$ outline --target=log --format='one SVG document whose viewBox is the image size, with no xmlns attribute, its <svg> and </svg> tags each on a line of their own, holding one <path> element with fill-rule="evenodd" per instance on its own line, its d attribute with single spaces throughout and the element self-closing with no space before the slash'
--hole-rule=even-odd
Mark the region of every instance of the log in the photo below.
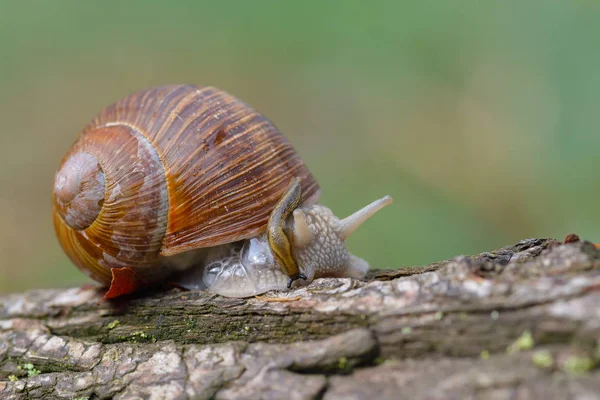
<svg viewBox="0 0 600 400">
<path fill-rule="evenodd" d="M 250 299 L 233 299 L 198 291 L 169 290 L 132 296 L 114 301 L 101 301 L 102 294 L 94 287 L 33 291 L 0 297 L 0 398 L 5 399 L 342 399 L 472 399 L 476 398 L 513 399 L 600 399 L 600 251 L 590 242 L 569 240 L 567 244 L 553 239 L 527 239 L 509 247 L 468 257 L 462 256 L 424 266 L 371 272 L 365 280 L 321 278 L 306 287 Z"/>
</svg>

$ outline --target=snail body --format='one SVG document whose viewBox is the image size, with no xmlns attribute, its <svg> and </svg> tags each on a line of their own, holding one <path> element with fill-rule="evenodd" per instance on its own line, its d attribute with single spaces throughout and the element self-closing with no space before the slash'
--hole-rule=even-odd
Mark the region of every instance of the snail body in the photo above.
<svg viewBox="0 0 600 400">
<path fill-rule="evenodd" d="M 105 108 L 85 127 L 60 163 L 55 177 L 53 195 L 53 222 L 60 244 L 72 262 L 83 272 L 109 289 L 104 297 L 112 298 L 172 279 L 186 287 L 207 289 L 227 296 L 242 297 L 285 288 L 298 281 L 309 283 L 316 277 L 330 275 L 364 275 L 369 265 L 346 251 L 344 224 L 335 218 L 329 209 L 317 204 L 320 194 L 319 185 L 291 144 L 268 119 L 246 104 L 217 88 L 186 85 L 172 85 L 148 89 L 130 95 Z M 387 196 L 370 213 L 391 202 Z M 327 246 L 332 241 L 335 235 L 338 239 L 335 246 Z"/>
<path fill-rule="evenodd" d="M 192 289 L 201 289 L 206 288 L 215 293 L 230 297 L 245 297 L 259 294 L 272 290 L 284 290 L 299 278 L 308 283 L 319 277 L 346 277 L 363 278 L 369 268 L 369 264 L 364 260 L 350 253 L 346 248 L 345 239 L 364 222 L 379 210 L 393 201 L 389 195 L 375 201 L 340 221 L 329 208 L 318 204 L 295 208 L 286 218 L 280 219 L 279 211 L 289 209 L 288 202 L 294 202 L 293 195 L 298 201 L 300 194 L 300 186 L 298 178 L 293 180 L 279 203 L 275 207 L 270 219 L 267 233 L 231 245 L 214 248 L 198 266 L 184 271 L 178 281 L 180 285 Z M 272 225 L 276 223 L 285 223 L 283 235 L 293 243 L 291 251 L 286 252 L 287 247 L 278 245 L 271 236 Z M 277 254 L 277 249 L 281 250 L 292 258 L 296 265 L 295 269 L 288 269 Z"/>
</svg>

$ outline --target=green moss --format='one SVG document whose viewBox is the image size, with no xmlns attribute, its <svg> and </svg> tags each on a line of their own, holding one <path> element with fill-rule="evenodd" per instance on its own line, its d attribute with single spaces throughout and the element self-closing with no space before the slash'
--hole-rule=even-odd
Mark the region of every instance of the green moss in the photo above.
<svg viewBox="0 0 600 400">
<path fill-rule="evenodd" d="M 147 341 L 174 340 L 176 343 L 187 344 L 217 343 L 242 340 L 249 342 L 264 340 L 267 335 L 270 343 L 286 343 L 304 340 L 308 337 L 317 339 L 339 333 L 338 324 L 334 320 L 334 326 L 313 323 L 312 318 L 302 323 L 303 313 L 292 313 L 281 320 L 281 316 L 262 312 L 258 316 L 226 318 L 221 318 L 219 314 L 223 313 L 221 308 L 203 304 L 201 313 L 207 317 L 200 317 L 197 310 L 186 312 L 185 308 L 170 310 L 153 317 L 154 324 L 149 325 L 141 320 L 145 317 L 144 310 L 137 313 L 133 310 L 126 315 L 119 316 L 119 324 L 116 329 L 108 329 L 112 319 L 106 319 L 100 324 L 95 325 L 93 334 L 80 335 L 80 331 L 75 332 L 63 331 L 64 335 L 84 336 L 93 338 L 105 344 L 129 342 L 136 343 Z M 350 327 L 367 326 L 369 322 L 368 318 L 363 319 L 360 315 L 355 315 L 349 322 L 344 315 L 341 325 Z M 262 325 L 267 324 L 273 327 L 267 334 Z"/>
<path fill-rule="evenodd" d="M 529 331 L 525 331 L 524 333 L 509 346 L 508 345 L 507 351 L 509 354 L 532 349 L 535 345 L 533 337 Z"/>
<path fill-rule="evenodd" d="M 189 317 L 188 319 L 187 317 L 186 325 L 188 329 L 195 329 L 196 327 L 196 322 L 195 318 L 191 317 Z"/>
<path fill-rule="evenodd" d="M 549 351 L 545 350 L 542 350 L 535 352 L 532 357 L 532 361 L 535 366 L 541 368 L 550 368 L 553 364 L 554 362 L 552 354 Z"/>
<path fill-rule="evenodd" d="M 402 334 L 408 334 L 412 333 L 412 328 L 410 327 L 403 327 L 401 331 Z"/>
<path fill-rule="evenodd" d="M 348 360 L 346 357 L 342 357 L 338 359 L 338 369 L 342 370 L 346 370 L 348 367 Z"/>
<path fill-rule="evenodd" d="M 596 363 L 591 357 L 585 356 L 569 356 L 563 364 L 561 369 L 567 373 L 576 375 L 583 374 L 588 372 L 594 368 Z"/>
<path fill-rule="evenodd" d="M 434 319 L 437 320 L 441 320 L 443 317 L 443 312 L 439 311 L 434 315 Z"/>
<path fill-rule="evenodd" d="M 18 377 L 15 375 L 9 375 L 8 378 L 10 381 L 14 381 L 13 382 L 18 380 Z"/>
<path fill-rule="evenodd" d="M 119 336 L 119 339 L 121 339 L 121 341 L 127 341 L 131 343 L 150 342 L 156 342 L 156 337 L 153 335 L 149 335 L 147 334 L 143 331 L 137 331 L 132 333 L 128 336 Z"/>
<path fill-rule="evenodd" d="M 480 358 L 484 360 L 488 360 L 490 358 L 490 354 L 488 350 L 482 350 L 480 353 Z"/>
<path fill-rule="evenodd" d="M 17 369 L 24 371 L 27 373 L 28 377 L 32 377 L 40 374 L 42 372 L 41 371 L 35 368 L 33 364 L 29 363 L 26 363 L 20 366 L 17 366 Z"/>
<path fill-rule="evenodd" d="M 114 328 L 120 324 L 120 321 L 118 320 L 114 320 L 107 325 L 107 329 L 110 330 L 114 329 Z"/>
</svg>

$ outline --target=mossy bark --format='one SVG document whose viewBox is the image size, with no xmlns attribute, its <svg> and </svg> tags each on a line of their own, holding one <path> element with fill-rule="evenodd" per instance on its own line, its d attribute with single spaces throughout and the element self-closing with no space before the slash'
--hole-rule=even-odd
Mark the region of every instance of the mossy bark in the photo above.
<svg viewBox="0 0 600 400">
<path fill-rule="evenodd" d="M 239 398 L 355 399 L 392 398 L 600 398 L 600 252 L 589 242 L 562 243 L 551 239 L 527 239 L 515 245 L 487 253 L 392 271 L 373 271 L 366 280 L 321 279 L 304 288 L 282 293 L 269 293 L 268 298 L 230 299 L 202 292 L 184 292 L 176 289 L 113 301 L 101 301 L 101 294 L 94 288 L 34 291 L 0 297 L 0 399 L 206 398 L 230 399 Z"/>
</svg>

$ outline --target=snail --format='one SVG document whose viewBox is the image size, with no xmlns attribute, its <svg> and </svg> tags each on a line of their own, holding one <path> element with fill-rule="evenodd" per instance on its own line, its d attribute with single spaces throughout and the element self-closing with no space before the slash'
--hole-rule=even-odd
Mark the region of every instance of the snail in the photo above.
<svg viewBox="0 0 600 400">
<path fill-rule="evenodd" d="M 107 288 L 105 298 L 113 298 L 168 281 L 189 289 L 204 289 L 228 297 L 246 297 L 306 284 L 319 277 L 364 277 L 370 264 L 346 250 L 345 239 L 361 224 L 393 200 L 390 196 L 383 197 L 344 219 L 338 219 L 328 207 L 318 204 L 321 188 L 291 144 L 269 120 L 244 102 L 217 88 L 191 85 L 169 85 L 138 91 L 108 106 L 86 125 L 60 163 L 55 175 L 52 199 L 53 224 L 60 245 L 71 261 L 84 273 Z"/>
</svg>

